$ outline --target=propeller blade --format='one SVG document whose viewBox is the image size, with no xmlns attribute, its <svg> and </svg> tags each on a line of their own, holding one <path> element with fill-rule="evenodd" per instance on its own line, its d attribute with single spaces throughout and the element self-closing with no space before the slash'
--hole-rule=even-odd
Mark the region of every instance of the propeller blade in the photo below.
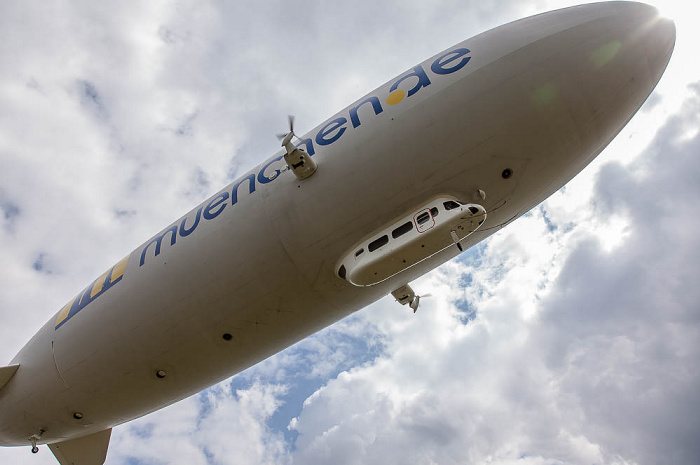
<svg viewBox="0 0 700 465">
<path fill-rule="evenodd" d="M 295 116 L 293 115 L 288 115 L 288 119 L 289 123 L 290 132 L 293 132 L 294 130 L 294 124 Z"/>
<path fill-rule="evenodd" d="M 414 299 L 409 305 L 409 307 L 413 309 L 413 310 L 415 314 L 419 306 L 421 297 L 418 295 L 416 295 Z"/>
<path fill-rule="evenodd" d="M 289 133 L 283 133 L 281 134 L 277 134 L 276 136 L 279 140 L 283 140 L 287 135 Z"/>
</svg>

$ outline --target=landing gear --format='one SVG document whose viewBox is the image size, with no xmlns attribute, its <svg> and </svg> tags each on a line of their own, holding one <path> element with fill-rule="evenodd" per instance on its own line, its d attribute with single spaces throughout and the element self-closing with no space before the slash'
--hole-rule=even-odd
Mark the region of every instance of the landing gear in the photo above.
<svg viewBox="0 0 700 465">
<path fill-rule="evenodd" d="M 34 455 L 35 454 L 39 452 L 39 448 L 37 446 L 37 440 L 41 439 L 41 438 L 45 431 L 46 430 L 42 429 L 37 433 L 32 435 L 29 439 L 30 442 L 32 446 L 31 451 Z"/>
</svg>

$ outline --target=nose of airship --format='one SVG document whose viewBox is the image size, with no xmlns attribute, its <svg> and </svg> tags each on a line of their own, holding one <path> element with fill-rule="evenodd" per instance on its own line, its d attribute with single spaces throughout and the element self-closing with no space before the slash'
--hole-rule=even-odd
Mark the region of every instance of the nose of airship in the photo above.
<svg viewBox="0 0 700 465">
<path fill-rule="evenodd" d="M 673 21 L 660 15 L 657 9 L 647 4 L 632 2 L 610 2 L 611 13 L 619 24 L 621 30 L 627 30 L 632 31 L 628 37 L 629 45 L 636 48 L 647 56 L 651 73 L 658 81 L 669 61 L 675 44 L 676 34 L 676 29 Z"/>
<path fill-rule="evenodd" d="M 614 1 L 584 5 L 563 9 L 559 19 L 569 23 L 569 37 L 578 37 L 580 48 L 571 50 L 573 55 L 587 50 L 587 72 L 594 73 L 598 70 L 603 74 L 611 72 L 611 68 L 627 69 L 637 66 L 637 72 L 642 71 L 639 67 L 639 62 L 644 61 L 647 65 L 646 70 L 655 85 L 668 64 L 675 44 L 676 31 L 674 22 L 661 16 L 656 8 L 643 3 L 622 1 Z M 586 50 L 595 43 L 595 48 Z M 557 12 L 551 12 L 554 19 Z"/>
<path fill-rule="evenodd" d="M 499 57 L 479 70 L 485 82 L 479 99 L 475 99 L 469 108 L 488 108 L 490 113 L 498 116 L 496 124 L 490 139 L 473 152 L 509 156 L 508 166 L 515 174 L 508 182 L 490 184 L 490 199 L 529 198 L 523 211 L 530 208 L 567 182 L 601 152 L 639 109 L 655 87 L 669 62 L 675 43 L 675 23 L 660 16 L 657 10 L 649 5 L 633 2 L 604 2 L 571 7 L 527 18 L 483 36 L 483 42 L 470 44 L 478 65 L 480 46 L 489 39 L 503 47 L 494 56 Z M 486 124 L 483 117 L 472 126 Z M 494 170 L 496 180 L 501 171 Z"/>
</svg>

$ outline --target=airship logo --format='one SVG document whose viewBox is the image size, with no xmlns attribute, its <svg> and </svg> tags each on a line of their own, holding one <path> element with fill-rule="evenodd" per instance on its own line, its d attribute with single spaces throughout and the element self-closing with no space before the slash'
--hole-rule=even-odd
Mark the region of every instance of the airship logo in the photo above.
<svg viewBox="0 0 700 465">
<path fill-rule="evenodd" d="M 387 104 L 394 105 L 400 102 L 406 97 L 410 97 L 416 93 L 422 88 L 430 85 L 431 81 L 422 66 L 418 65 L 409 73 L 404 75 L 392 84 L 389 95 L 386 100 Z M 471 57 L 467 56 L 471 50 L 464 48 L 457 48 L 439 57 L 432 63 L 430 68 L 432 72 L 438 75 L 445 75 L 450 74 L 461 69 L 470 61 Z M 398 87 L 405 81 L 410 81 L 414 83 L 412 88 L 405 90 Z"/>
<path fill-rule="evenodd" d="M 270 172 L 269 167 L 283 159 L 281 155 L 266 162 L 257 174 L 253 172 L 245 175 L 230 186 L 230 192 L 224 191 L 217 194 L 183 219 L 180 224 L 176 223 L 167 228 L 145 245 L 138 254 L 140 267 L 146 264 L 148 256 L 159 256 L 164 245 L 175 246 L 178 237 L 186 237 L 193 233 L 200 224 L 200 217 L 204 220 L 213 220 L 221 214 L 227 206 L 234 206 L 239 200 L 239 187 L 247 180 L 248 194 L 253 194 L 256 189 L 256 183 L 266 184 L 278 178 L 282 170 L 278 169 Z M 327 146 L 339 140 L 350 128 L 355 129 L 361 126 L 362 122 L 358 113 L 361 108 L 372 108 L 375 117 L 384 112 L 380 96 L 370 95 L 323 125 L 315 135 L 302 140 L 297 146 L 304 146 L 309 155 L 315 155 L 315 146 Z M 128 256 L 102 275 L 64 307 L 58 314 L 55 325 L 57 329 L 122 279 L 129 258 Z M 422 89 L 431 85 L 431 76 L 422 65 L 417 65 L 394 81 L 390 86 L 388 95 L 384 100 L 389 107 L 395 105 L 416 94 Z M 449 51 L 436 58 L 430 65 L 429 70 L 434 78 L 451 74 L 464 68 L 471 59 L 469 49 L 460 47 Z M 372 117 L 371 112 L 364 117 Z"/>
<path fill-rule="evenodd" d="M 63 308 L 58 315 L 55 324 L 55 329 L 57 329 L 65 323 L 72 317 L 112 287 L 121 281 L 123 277 L 129 257 L 127 256 L 99 277 Z"/>
</svg>

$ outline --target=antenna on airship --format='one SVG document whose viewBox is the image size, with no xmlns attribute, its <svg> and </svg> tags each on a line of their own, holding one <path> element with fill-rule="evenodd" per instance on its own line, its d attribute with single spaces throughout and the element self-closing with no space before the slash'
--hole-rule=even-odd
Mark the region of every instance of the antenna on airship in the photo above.
<svg viewBox="0 0 700 465">
<path fill-rule="evenodd" d="M 295 117 L 292 115 L 288 115 L 289 129 L 289 133 L 279 134 L 276 136 L 282 141 L 282 145 L 286 150 L 284 157 L 286 163 L 298 179 L 302 180 L 307 178 L 314 174 L 317 168 L 316 164 L 311 158 L 309 154 L 302 149 L 297 147 L 291 141 L 295 137 L 300 141 L 304 141 L 294 133 L 294 123 Z"/>
</svg>

